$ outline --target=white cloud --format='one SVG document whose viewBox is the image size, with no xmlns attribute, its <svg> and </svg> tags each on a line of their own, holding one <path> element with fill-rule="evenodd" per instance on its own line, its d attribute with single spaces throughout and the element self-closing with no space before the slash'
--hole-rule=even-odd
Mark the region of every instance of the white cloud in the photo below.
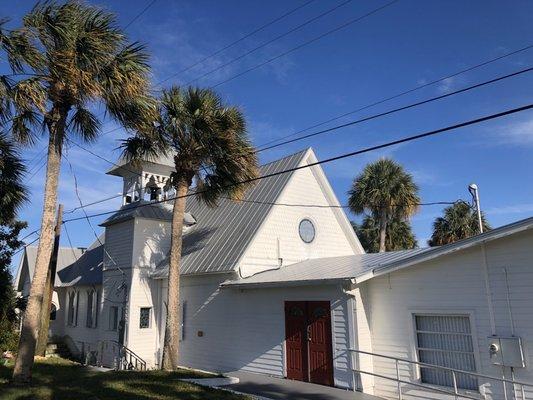
<svg viewBox="0 0 533 400">
<path fill-rule="evenodd" d="M 498 144 L 514 145 L 521 146 L 533 146 L 533 118 L 528 120 L 515 121 L 509 124 L 502 126 L 498 128 L 496 133 L 497 139 Z"/>
<path fill-rule="evenodd" d="M 202 21 L 195 26 L 198 21 L 185 21 L 179 17 L 177 12 L 172 13 L 171 22 L 159 22 L 155 24 L 147 25 L 144 34 L 144 40 L 150 44 L 150 50 L 153 54 L 151 62 L 155 72 L 154 83 L 172 77 L 162 85 L 167 86 L 173 83 L 182 84 L 189 83 L 202 86 L 217 84 L 264 61 L 271 59 L 287 50 L 286 46 L 280 43 L 271 44 L 252 52 L 250 56 L 240 57 L 265 42 L 258 41 L 254 38 L 250 38 L 210 58 L 191 68 L 188 68 L 237 39 L 242 32 L 234 31 L 231 37 L 227 37 L 212 29 L 204 28 L 201 35 L 197 35 L 198 26 L 210 27 L 209 21 Z M 294 61 L 289 57 L 282 57 L 256 70 L 272 75 L 279 83 L 287 83 L 290 71 L 294 66 Z M 195 80 L 205 74 L 207 76 Z"/>
<path fill-rule="evenodd" d="M 507 206 L 497 207 L 493 207 L 483 211 L 488 215 L 497 215 L 520 214 L 533 213 L 533 203 L 519 204 Z"/>
<path fill-rule="evenodd" d="M 449 78 L 447 78 L 440 82 L 437 87 L 437 91 L 442 94 L 445 94 L 454 90 L 457 85 L 457 79 L 453 77 Z"/>
</svg>

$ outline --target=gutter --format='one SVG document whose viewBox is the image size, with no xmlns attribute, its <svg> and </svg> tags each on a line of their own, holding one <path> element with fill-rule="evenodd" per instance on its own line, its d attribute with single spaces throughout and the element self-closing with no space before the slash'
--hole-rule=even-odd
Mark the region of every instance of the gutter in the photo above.
<svg viewBox="0 0 533 400">
<path fill-rule="evenodd" d="M 238 289 L 257 289 L 266 288 L 285 287 L 308 286 L 314 286 L 324 284 L 335 284 L 341 282 L 347 281 L 351 281 L 351 278 L 342 277 L 344 278 L 333 278 L 317 279 L 309 280 L 287 281 L 258 282 L 252 282 L 232 283 L 232 281 L 222 283 L 218 286 L 223 289 L 229 288 Z"/>
<path fill-rule="evenodd" d="M 357 282 L 360 283 L 369 279 L 382 275 L 420 263 L 432 260 L 441 256 L 452 254 L 456 252 L 471 248 L 480 245 L 484 246 L 488 242 L 495 240 L 528 230 L 533 228 L 533 217 L 515 224 L 519 226 L 508 226 L 503 229 L 497 228 L 491 231 L 444 246 L 438 247 L 391 264 L 375 268 L 357 278 Z"/>
</svg>

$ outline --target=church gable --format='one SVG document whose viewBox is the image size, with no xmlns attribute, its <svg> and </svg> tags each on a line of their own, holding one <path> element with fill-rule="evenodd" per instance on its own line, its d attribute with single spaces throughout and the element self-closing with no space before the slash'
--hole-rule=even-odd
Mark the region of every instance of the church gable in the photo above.
<svg viewBox="0 0 533 400">
<path fill-rule="evenodd" d="M 320 166 L 315 166 L 308 168 L 304 168 L 294 172 L 270 211 L 245 252 L 239 263 L 240 272 L 242 276 L 249 276 L 259 272 L 288 265 L 297 262 L 313 258 L 360 254 L 364 252 L 346 216 L 341 208 Z M 316 157 L 310 148 L 303 157 L 300 165 L 316 162 Z M 302 207 L 301 205 L 318 205 L 322 207 Z"/>
</svg>

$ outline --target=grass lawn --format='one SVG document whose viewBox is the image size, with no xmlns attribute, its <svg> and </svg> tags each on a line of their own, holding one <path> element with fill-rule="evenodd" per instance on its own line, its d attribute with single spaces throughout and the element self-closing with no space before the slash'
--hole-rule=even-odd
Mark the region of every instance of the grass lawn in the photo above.
<svg viewBox="0 0 533 400">
<path fill-rule="evenodd" d="M 154 371 L 139 372 L 125 371 L 95 372 L 67 360 L 56 358 L 49 358 L 36 361 L 33 371 L 32 385 L 21 387 L 10 386 L 9 382 L 12 372 L 12 364 L 7 366 L 0 366 L 0 400 L 49 400 L 53 399 L 92 400 L 127 400 L 132 399 L 149 400 L 153 399 L 198 400 L 202 399 L 225 400 L 249 400 L 249 397 L 238 396 L 227 392 L 206 388 L 180 381 L 181 378 L 196 378 L 204 376 L 195 372 L 184 370 L 174 372 Z"/>
</svg>

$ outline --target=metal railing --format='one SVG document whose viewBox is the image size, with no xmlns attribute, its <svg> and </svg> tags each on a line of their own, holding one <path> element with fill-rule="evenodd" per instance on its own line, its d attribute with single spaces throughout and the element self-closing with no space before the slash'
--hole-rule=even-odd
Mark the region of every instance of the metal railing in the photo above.
<svg viewBox="0 0 533 400">
<path fill-rule="evenodd" d="M 138 355 L 130 349 L 116 341 L 112 340 L 108 340 L 106 341 L 102 341 L 101 345 L 100 362 L 102 364 L 104 350 L 104 346 L 108 350 L 110 346 L 105 346 L 106 343 L 110 344 L 114 362 L 114 370 L 140 370 L 142 371 L 147 369 L 147 365 L 145 361 Z"/>
<path fill-rule="evenodd" d="M 358 368 L 352 367 L 354 375 L 354 384 L 355 382 L 355 373 L 364 374 L 380 378 L 394 381 L 397 383 L 398 399 L 402 400 L 402 384 L 409 385 L 452 396 L 457 400 L 461 398 L 476 400 L 480 400 L 483 396 L 471 394 L 458 387 L 457 378 L 458 374 L 471 376 L 484 379 L 498 382 L 502 384 L 504 400 L 508 400 L 507 391 L 507 384 L 512 385 L 513 398 L 516 400 L 527 400 L 524 387 L 530 387 L 533 391 L 533 383 L 518 381 L 514 379 L 514 373 L 512 374 L 513 378 L 509 379 L 502 377 L 496 377 L 479 373 L 430 364 L 381 354 L 373 353 L 355 349 L 349 349 L 351 353 L 361 354 L 381 358 L 394 360 L 396 376 L 393 377 L 362 370 Z M 453 386 L 453 391 L 438 387 L 430 384 L 401 379 L 400 368 L 400 363 L 405 363 L 409 365 L 416 365 L 423 368 L 445 371 L 450 372 L 452 376 Z M 520 397 L 517 396 L 517 387 L 520 394 Z"/>
</svg>

